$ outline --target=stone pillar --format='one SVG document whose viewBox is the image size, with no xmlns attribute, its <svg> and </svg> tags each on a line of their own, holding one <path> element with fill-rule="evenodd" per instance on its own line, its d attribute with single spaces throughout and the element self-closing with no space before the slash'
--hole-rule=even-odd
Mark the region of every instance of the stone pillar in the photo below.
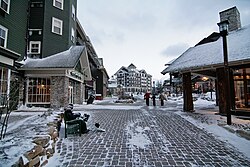
<svg viewBox="0 0 250 167">
<path fill-rule="evenodd" d="M 183 99 L 184 101 L 183 110 L 189 112 L 193 112 L 194 110 L 193 105 L 192 90 L 191 75 L 191 74 L 189 71 L 188 73 L 184 73 L 183 76 Z"/>
<path fill-rule="evenodd" d="M 64 76 L 55 76 L 51 77 L 51 98 L 50 96 L 51 107 L 54 108 L 64 107 L 68 105 L 69 101 L 69 91 L 68 93 L 69 85 L 69 78 Z"/>
<path fill-rule="evenodd" d="M 84 96 L 85 92 L 83 90 L 83 84 L 79 82 L 76 82 L 75 85 L 75 92 L 74 103 L 79 104 L 83 104 Z"/>
</svg>

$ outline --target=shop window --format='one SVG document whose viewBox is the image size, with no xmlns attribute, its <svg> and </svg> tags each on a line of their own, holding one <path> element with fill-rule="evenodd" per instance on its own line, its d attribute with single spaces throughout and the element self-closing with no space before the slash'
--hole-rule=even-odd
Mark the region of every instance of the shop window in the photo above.
<svg viewBox="0 0 250 167">
<path fill-rule="evenodd" d="M 7 43 L 7 35 L 8 29 L 0 25 L 0 46 L 5 47 L 6 47 Z"/>
<path fill-rule="evenodd" d="M 10 1 L 11 0 L 0 0 L 0 7 L 4 12 L 9 13 Z"/>
<path fill-rule="evenodd" d="M 52 20 L 52 32 L 58 34 L 58 35 L 62 35 L 63 21 L 59 19 L 53 17 Z"/>
<path fill-rule="evenodd" d="M 57 7 L 58 8 L 63 10 L 63 0 L 53 0 L 53 6 Z"/>
<path fill-rule="evenodd" d="M 8 90 L 8 71 L 9 69 L 2 67 L 0 67 L 0 106 L 3 106 L 7 104 L 6 102 L 7 98 Z"/>
<path fill-rule="evenodd" d="M 50 79 L 48 78 L 30 78 L 28 84 L 28 103 L 50 103 Z"/>
</svg>

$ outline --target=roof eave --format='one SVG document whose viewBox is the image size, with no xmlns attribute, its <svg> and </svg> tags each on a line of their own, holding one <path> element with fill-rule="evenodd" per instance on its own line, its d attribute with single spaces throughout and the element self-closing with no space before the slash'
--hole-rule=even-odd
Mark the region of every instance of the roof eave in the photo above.
<svg viewBox="0 0 250 167">
<path fill-rule="evenodd" d="M 37 71 L 41 71 L 56 70 L 65 70 L 74 69 L 74 67 L 62 68 L 55 68 L 57 67 L 51 68 L 45 68 L 33 67 L 29 67 L 31 68 L 25 67 L 27 68 L 20 68 L 17 70 L 24 71 L 32 70 Z"/>
</svg>

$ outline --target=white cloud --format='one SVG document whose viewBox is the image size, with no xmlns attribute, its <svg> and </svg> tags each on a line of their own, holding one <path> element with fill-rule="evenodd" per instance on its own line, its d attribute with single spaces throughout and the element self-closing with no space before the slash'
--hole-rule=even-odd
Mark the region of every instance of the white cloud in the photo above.
<svg viewBox="0 0 250 167">
<path fill-rule="evenodd" d="M 99 57 L 103 57 L 105 67 L 109 75 L 113 75 L 121 66 L 126 66 L 133 62 L 139 69 L 144 69 L 155 78 L 159 78 L 164 77 L 160 73 L 164 68 L 164 64 L 170 61 L 173 54 L 181 54 L 177 51 L 185 52 L 185 48 L 184 43 L 188 46 L 193 46 L 213 32 L 218 31 L 217 22 L 219 22 L 219 12 L 226 9 L 236 6 L 241 14 L 242 26 L 250 24 L 250 0 L 211 0 L 207 1 L 195 0 L 158 0 L 154 1 L 150 0 L 107 0 L 103 1 L 99 0 L 82 0 L 78 2 L 78 18 L 83 26 L 87 34 L 91 40 Z M 162 52 L 171 56 L 162 56 Z"/>
<path fill-rule="evenodd" d="M 170 57 L 175 57 L 181 55 L 184 51 L 188 49 L 189 45 L 185 43 L 178 43 L 176 44 L 167 46 L 167 48 L 163 51 L 162 52 L 163 55 Z"/>
</svg>

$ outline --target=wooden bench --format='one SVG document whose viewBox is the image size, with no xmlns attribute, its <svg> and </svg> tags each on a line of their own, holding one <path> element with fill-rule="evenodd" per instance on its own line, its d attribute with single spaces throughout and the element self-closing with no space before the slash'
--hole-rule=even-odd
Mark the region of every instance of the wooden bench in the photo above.
<svg viewBox="0 0 250 167">
<path fill-rule="evenodd" d="M 72 134 L 76 135 L 74 134 L 79 134 L 80 137 L 81 135 L 81 128 L 80 121 L 76 119 L 77 120 L 66 120 L 64 116 L 65 128 L 65 137 L 66 139 L 68 134 Z"/>
</svg>

